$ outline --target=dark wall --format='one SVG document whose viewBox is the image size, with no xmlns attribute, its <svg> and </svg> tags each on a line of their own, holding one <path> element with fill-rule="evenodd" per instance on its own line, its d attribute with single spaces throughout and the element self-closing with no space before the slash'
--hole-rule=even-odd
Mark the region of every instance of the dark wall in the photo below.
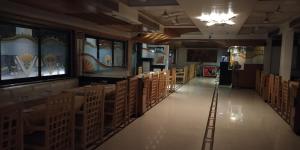
<svg viewBox="0 0 300 150">
<path fill-rule="evenodd" d="M 244 70 L 237 70 L 232 72 L 232 85 L 233 87 L 244 88 L 249 88 L 253 89 L 255 88 L 256 76 L 256 70 L 264 68 L 262 64 L 245 64 L 244 66 Z"/>
</svg>

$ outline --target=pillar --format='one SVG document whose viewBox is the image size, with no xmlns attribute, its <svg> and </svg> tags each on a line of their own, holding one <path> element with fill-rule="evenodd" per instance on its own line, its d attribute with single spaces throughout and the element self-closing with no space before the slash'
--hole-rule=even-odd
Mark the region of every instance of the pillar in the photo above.
<svg viewBox="0 0 300 150">
<path fill-rule="evenodd" d="M 293 50 L 294 34 L 294 30 L 287 25 L 283 25 L 285 26 L 281 27 L 282 38 L 282 42 L 280 60 L 280 66 L 279 75 L 283 77 L 281 78 L 284 80 L 290 80 L 291 75 L 291 71 Z"/>
<path fill-rule="evenodd" d="M 271 56 L 272 52 L 271 54 L 272 50 L 272 39 L 270 38 L 267 39 L 267 44 L 265 49 L 264 52 L 264 72 L 267 73 L 271 73 Z"/>
</svg>

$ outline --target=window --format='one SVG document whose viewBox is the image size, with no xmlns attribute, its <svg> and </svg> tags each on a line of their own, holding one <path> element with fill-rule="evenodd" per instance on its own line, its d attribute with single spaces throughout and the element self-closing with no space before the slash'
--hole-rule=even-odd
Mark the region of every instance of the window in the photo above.
<svg viewBox="0 0 300 150">
<path fill-rule="evenodd" d="M 1 79 L 4 80 L 16 79 L 20 78 L 37 77 L 38 75 L 38 42 L 36 30 L 32 29 L 6 25 L 1 25 L 0 29 L 1 39 Z"/>
<path fill-rule="evenodd" d="M 63 75 L 66 73 L 66 68 L 67 58 L 66 58 L 68 50 L 68 36 L 62 32 L 58 32 L 46 30 L 41 30 L 41 58 L 42 76 Z"/>
<path fill-rule="evenodd" d="M 29 78 L 35 79 L 42 79 L 43 76 L 49 76 L 66 75 L 67 61 L 67 54 L 69 51 L 69 34 L 66 32 L 56 32 L 56 31 L 40 29 L 36 28 L 26 27 L 19 25 L 8 24 L 0 23 L 0 35 L 1 73 L 1 84 L 3 80 L 4 81 L 16 80 L 17 79 L 24 81 Z"/>
<path fill-rule="evenodd" d="M 124 67 L 125 65 L 125 42 L 111 40 L 103 39 L 92 37 L 87 37 L 85 41 L 85 44 L 83 56 L 83 72 L 86 73 L 95 73 L 111 69 L 113 67 Z"/>
<path fill-rule="evenodd" d="M 111 68 L 112 64 L 112 41 L 106 40 L 99 40 L 99 61 L 105 65 L 108 66 L 110 66 Z"/>
<path fill-rule="evenodd" d="M 114 42 L 114 66 L 123 66 L 124 64 L 124 43 L 122 42 Z"/>
</svg>

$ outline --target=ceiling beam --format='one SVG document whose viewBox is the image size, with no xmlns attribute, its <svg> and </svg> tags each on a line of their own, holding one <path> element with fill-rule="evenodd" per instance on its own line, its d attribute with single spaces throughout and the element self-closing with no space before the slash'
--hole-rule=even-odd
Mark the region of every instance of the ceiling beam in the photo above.
<svg viewBox="0 0 300 150">
<path fill-rule="evenodd" d="M 193 26 L 195 25 L 191 26 L 164 26 L 164 28 L 197 28 L 197 26 Z"/>
</svg>

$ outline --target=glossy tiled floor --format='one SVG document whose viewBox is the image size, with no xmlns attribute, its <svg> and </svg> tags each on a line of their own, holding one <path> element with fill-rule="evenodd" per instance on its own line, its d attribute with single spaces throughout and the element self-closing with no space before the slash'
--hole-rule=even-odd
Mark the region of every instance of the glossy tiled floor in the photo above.
<svg viewBox="0 0 300 150">
<path fill-rule="evenodd" d="M 214 86 L 214 79 L 194 79 L 188 84 L 184 86 L 175 93 L 171 95 L 161 103 L 149 111 L 143 116 L 135 121 L 127 127 L 100 146 L 97 150 L 200 150 L 201 148 L 212 95 Z M 288 125 L 280 119 L 280 117 L 260 99 L 255 93 L 250 90 L 232 90 L 229 88 L 220 88 L 217 123 L 215 137 L 215 150 L 244 150 L 248 149 L 255 150 L 286 150 L 293 149 L 297 150 L 300 146 L 300 138 L 294 135 Z"/>
<path fill-rule="evenodd" d="M 292 130 L 273 110 L 268 104 L 264 103 L 261 99 L 253 90 L 237 89 L 232 89 L 223 87 L 220 87 L 219 94 L 218 112 L 217 119 L 216 128 L 214 149 L 217 150 L 300 150 L 300 137 L 295 135 Z"/>
</svg>

